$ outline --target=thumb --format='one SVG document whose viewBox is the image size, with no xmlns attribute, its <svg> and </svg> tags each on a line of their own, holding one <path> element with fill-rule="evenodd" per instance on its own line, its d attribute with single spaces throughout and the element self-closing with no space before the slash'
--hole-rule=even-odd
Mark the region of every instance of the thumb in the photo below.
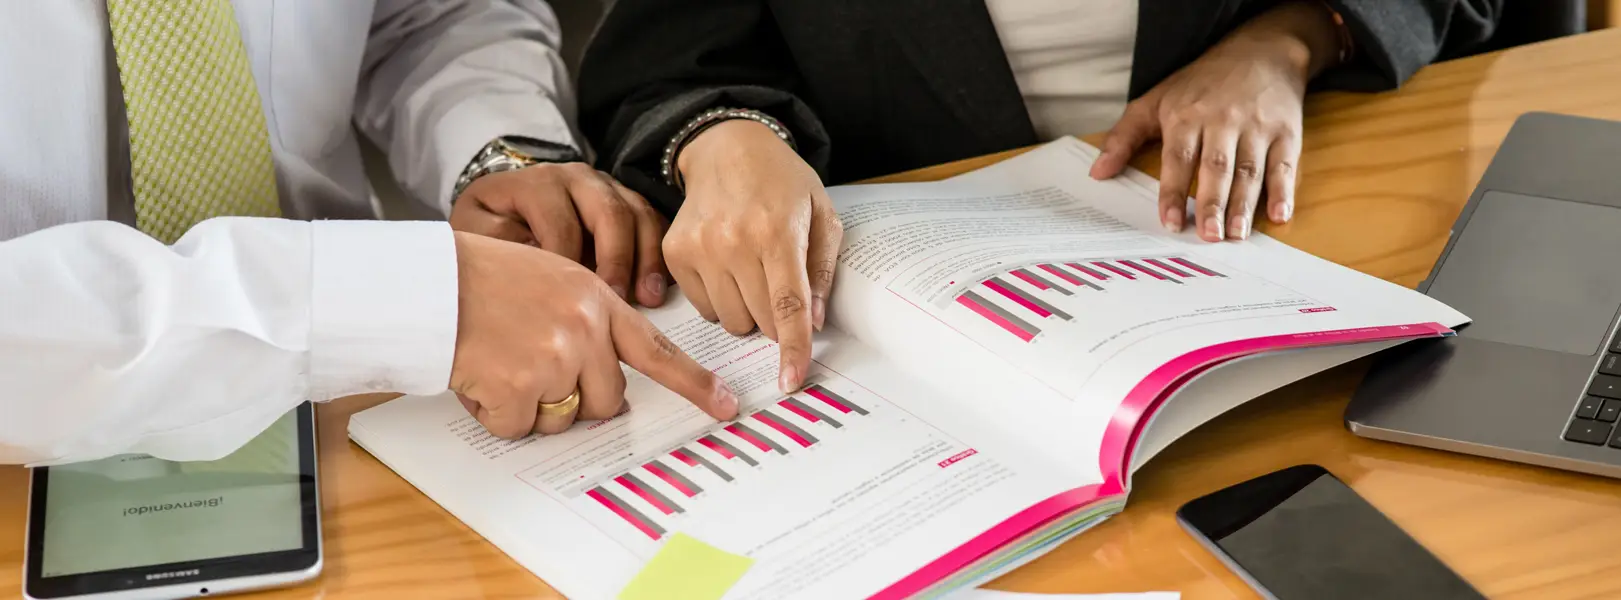
<svg viewBox="0 0 1621 600">
<path fill-rule="evenodd" d="M 729 420 L 737 416 L 739 401 L 722 379 L 699 364 L 685 353 L 643 316 L 622 301 L 614 301 L 611 312 L 610 330 L 616 353 L 623 362 L 686 399 L 717 420 Z"/>
<path fill-rule="evenodd" d="M 1108 133 L 1104 141 L 1101 154 L 1092 167 L 1090 176 L 1098 180 L 1112 178 L 1124 170 L 1137 150 L 1148 141 L 1161 135 L 1155 100 L 1146 97 L 1130 103 L 1121 118 Z"/>
</svg>

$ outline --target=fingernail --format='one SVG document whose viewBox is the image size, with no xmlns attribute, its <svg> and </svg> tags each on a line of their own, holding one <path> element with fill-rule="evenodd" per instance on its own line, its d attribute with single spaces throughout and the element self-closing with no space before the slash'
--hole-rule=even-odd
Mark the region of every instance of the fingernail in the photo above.
<svg viewBox="0 0 1621 600">
<path fill-rule="evenodd" d="M 666 291 L 666 284 L 662 274 L 654 273 L 644 277 L 644 288 L 652 295 L 659 298 L 663 298 Z"/>
<path fill-rule="evenodd" d="M 798 390 L 799 384 L 797 368 L 791 365 L 783 365 L 779 379 L 779 388 L 784 393 L 791 393 Z"/>
<path fill-rule="evenodd" d="M 1165 216 L 1162 224 L 1170 233 L 1179 233 L 1182 228 L 1182 209 L 1177 207 L 1171 207 L 1165 211 Z"/>
<path fill-rule="evenodd" d="M 734 392 L 723 381 L 720 386 L 715 404 L 719 412 L 723 414 L 735 414 L 739 404 L 739 401 Z"/>
<path fill-rule="evenodd" d="M 628 298 L 625 286 L 615 284 L 610 286 L 613 291 L 615 295 L 622 299 L 626 299 Z"/>
<path fill-rule="evenodd" d="M 1250 221 L 1241 216 L 1235 216 L 1231 221 L 1229 228 L 1233 233 L 1236 239 L 1241 240 L 1248 239 Z"/>
<path fill-rule="evenodd" d="M 1292 220 L 1294 205 L 1291 203 L 1283 203 L 1282 218 L 1285 223 Z"/>
<path fill-rule="evenodd" d="M 812 314 L 814 327 L 817 331 L 821 331 L 824 325 L 825 319 L 825 299 L 816 296 L 812 301 Z"/>
<path fill-rule="evenodd" d="M 1223 235 L 1222 230 L 1222 222 L 1220 218 L 1206 218 L 1204 230 L 1206 238 L 1213 241 L 1222 239 Z"/>
</svg>

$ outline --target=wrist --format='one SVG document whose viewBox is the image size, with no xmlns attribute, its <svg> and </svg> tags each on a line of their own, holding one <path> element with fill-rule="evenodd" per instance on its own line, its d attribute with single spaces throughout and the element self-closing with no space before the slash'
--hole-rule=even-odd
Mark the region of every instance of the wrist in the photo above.
<svg viewBox="0 0 1621 600">
<path fill-rule="evenodd" d="M 451 197 L 452 204 L 474 180 L 489 174 L 518 169 L 540 163 L 563 163 L 584 161 L 584 157 L 573 146 L 520 136 L 503 136 L 490 141 L 468 163 L 454 184 Z"/>
<path fill-rule="evenodd" d="M 1228 38 L 1230 42 L 1242 44 L 1257 44 L 1266 46 L 1268 55 L 1280 60 L 1307 80 L 1345 59 L 1348 52 L 1348 37 L 1341 32 L 1343 26 L 1334 10 L 1321 0 L 1295 0 L 1283 3 L 1245 23 Z"/>
<path fill-rule="evenodd" d="M 726 126 L 726 131 L 735 130 L 737 122 L 752 122 L 765 129 L 792 150 L 797 151 L 793 136 L 783 124 L 772 116 L 757 110 L 736 108 L 714 108 L 699 114 L 688 121 L 667 143 L 661 161 L 661 172 L 666 183 L 681 192 L 685 193 L 684 172 L 681 166 L 683 156 L 693 142 L 711 132 L 715 127 Z M 712 140 L 718 136 L 708 136 Z"/>
<path fill-rule="evenodd" d="M 755 121 L 743 119 L 735 119 L 715 124 L 693 138 L 677 156 L 676 166 L 683 180 L 691 180 L 694 173 L 706 170 L 729 153 L 740 152 L 745 155 L 750 153 L 749 148 L 759 148 L 758 144 L 779 144 L 783 143 L 769 127 Z"/>
</svg>

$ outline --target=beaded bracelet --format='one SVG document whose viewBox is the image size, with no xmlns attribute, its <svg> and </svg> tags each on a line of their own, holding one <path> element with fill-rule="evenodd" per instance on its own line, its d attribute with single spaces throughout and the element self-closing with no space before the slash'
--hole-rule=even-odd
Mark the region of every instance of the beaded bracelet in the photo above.
<svg viewBox="0 0 1621 600">
<path fill-rule="evenodd" d="M 684 193 L 684 185 L 676 164 L 679 153 L 690 141 L 709 127 L 725 121 L 737 119 L 747 119 L 763 124 L 797 152 L 797 146 L 790 132 L 780 121 L 758 110 L 738 108 L 723 108 L 708 109 L 690 120 L 674 135 L 666 146 L 661 159 L 661 168 L 663 177 L 666 183 Z"/>
</svg>

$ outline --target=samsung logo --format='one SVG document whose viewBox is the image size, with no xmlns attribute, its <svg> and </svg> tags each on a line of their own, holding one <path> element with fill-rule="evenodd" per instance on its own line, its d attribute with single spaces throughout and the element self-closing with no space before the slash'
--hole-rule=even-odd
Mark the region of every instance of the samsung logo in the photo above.
<svg viewBox="0 0 1621 600">
<path fill-rule="evenodd" d="M 187 570 L 153 573 L 145 575 L 147 581 L 189 577 L 200 575 L 200 569 L 191 569 Z"/>
</svg>

